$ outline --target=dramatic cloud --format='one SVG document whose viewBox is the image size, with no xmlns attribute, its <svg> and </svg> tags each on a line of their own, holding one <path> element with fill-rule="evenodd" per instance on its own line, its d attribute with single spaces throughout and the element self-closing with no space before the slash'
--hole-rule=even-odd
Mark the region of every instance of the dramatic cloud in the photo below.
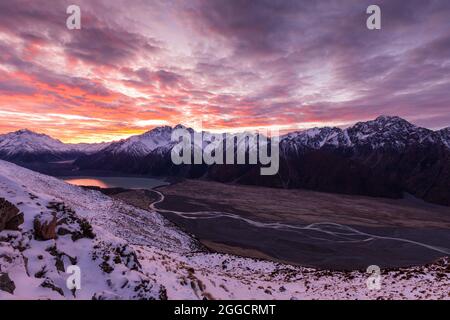
<svg viewBox="0 0 450 320">
<path fill-rule="evenodd" d="M 291 0 L 192 0 L 78 1 L 82 11 L 82 30 L 66 29 L 66 8 L 72 1 L 35 1 L 1 0 L 0 8 L 0 133 L 26 127 L 51 134 L 65 141 L 90 141 L 120 138 L 147 130 L 160 124 L 195 123 L 202 121 L 205 127 L 218 130 L 268 126 L 288 130 L 320 125 L 344 125 L 386 114 L 399 115 L 415 123 L 432 128 L 450 126 L 450 2 L 445 0 L 413 1 L 390 0 L 378 1 L 382 11 L 382 30 L 372 32 L 366 28 L 366 8 L 374 1 L 364 0 L 325 0 L 313 1 Z"/>
</svg>

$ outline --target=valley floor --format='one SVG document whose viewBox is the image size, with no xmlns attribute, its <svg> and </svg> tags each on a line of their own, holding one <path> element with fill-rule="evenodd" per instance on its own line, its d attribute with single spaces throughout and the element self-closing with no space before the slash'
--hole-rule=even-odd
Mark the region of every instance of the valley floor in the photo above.
<svg viewBox="0 0 450 320">
<path fill-rule="evenodd" d="M 429 204 L 410 197 L 399 200 L 330 194 L 300 190 L 285 190 L 248 186 L 222 184 L 208 181 L 188 180 L 173 185 L 161 187 L 156 190 L 133 190 L 114 195 L 114 197 L 141 208 L 156 211 L 188 232 L 194 234 L 202 244 L 214 251 L 248 257 L 260 258 L 283 263 L 332 270 L 350 270 L 365 269 L 370 265 L 377 265 L 383 268 L 402 267 L 422 265 L 450 254 L 450 208 Z"/>
</svg>

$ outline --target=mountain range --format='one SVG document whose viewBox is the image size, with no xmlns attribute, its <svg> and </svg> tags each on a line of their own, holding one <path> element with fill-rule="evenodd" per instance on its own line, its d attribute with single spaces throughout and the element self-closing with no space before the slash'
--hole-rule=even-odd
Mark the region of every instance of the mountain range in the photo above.
<svg viewBox="0 0 450 320">
<path fill-rule="evenodd" d="M 0 158 L 26 166 L 31 163 L 73 160 L 76 168 L 82 170 L 106 170 L 126 173 L 208 179 L 228 183 L 235 183 L 287 188 L 302 188 L 327 192 L 396 198 L 400 198 L 406 192 L 427 201 L 450 206 L 450 128 L 435 131 L 416 126 L 399 117 L 391 116 L 381 116 L 372 121 L 360 122 L 348 128 L 326 127 L 288 133 L 280 137 L 280 165 L 279 174 L 272 176 L 261 176 L 259 165 L 185 165 L 177 166 L 172 163 L 170 155 L 174 142 L 170 141 L 173 130 L 179 127 L 158 127 L 143 134 L 110 143 L 92 144 L 65 144 L 46 135 L 36 133 L 26 130 L 22 130 L 0 136 Z"/>
</svg>

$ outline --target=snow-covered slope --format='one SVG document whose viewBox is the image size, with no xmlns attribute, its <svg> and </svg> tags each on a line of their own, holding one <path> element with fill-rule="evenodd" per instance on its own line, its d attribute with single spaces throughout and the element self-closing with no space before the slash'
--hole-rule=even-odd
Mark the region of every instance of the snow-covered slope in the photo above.
<svg viewBox="0 0 450 320">
<path fill-rule="evenodd" d="M 437 131 L 440 136 L 442 141 L 446 146 L 450 148 L 450 127 Z"/>
<path fill-rule="evenodd" d="M 53 299 L 70 298 L 90 299 L 95 298 L 119 298 L 123 299 L 156 298 L 165 297 L 164 288 L 157 284 L 155 278 L 145 275 L 133 249 L 130 244 L 149 246 L 180 253 L 192 251 L 196 246 L 194 241 L 157 214 L 151 214 L 105 196 L 98 192 L 81 189 L 54 178 L 38 174 L 4 161 L 0 161 L 0 198 L 6 199 L 23 213 L 24 221 L 19 231 L 7 230 L 0 231 L 0 271 L 3 276 L 7 275 L 14 284 L 13 294 L 0 290 L 0 298 L 6 299 L 19 298 L 49 298 Z M 64 271 L 71 263 L 81 267 L 83 290 L 76 291 L 74 295 L 65 285 L 67 276 Z"/>
<path fill-rule="evenodd" d="M 333 127 L 325 127 L 321 128 L 316 128 L 310 129 L 303 131 L 290 133 L 282 137 L 281 142 L 281 147 L 287 151 L 293 150 L 298 152 L 304 148 L 319 149 L 325 146 L 331 146 L 335 147 L 346 146 L 351 146 L 351 142 L 347 132 L 339 128 Z"/>
<path fill-rule="evenodd" d="M 180 299 L 369 299 L 386 298 L 409 299 L 448 299 L 449 277 L 449 260 L 445 259 L 427 266 L 386 271 L 382 274 L 381 290 L 369 290 L 366 285 L 368 274 L 362 271 L 346 272 L 322 271 L 227 255 L 203 252 L 195 241 L 156 213 L 135 208 L 96 192 L 69 185 L 57 179 L 39 174 L 0 160 L 0 196 L 23 213 L 23 222 L 18 219 L 20 225 L 18 230 L 0 230 L 0 299 Z M 64 271 L 70 264 L 81 267 L 81 290 L 71 291 L 66 286 L 67 275 Z M 5 206 L 0 206 L 0 214 L 4 214 Z"/>
<path fill-rule="evenodd" d="M 368 145 L 375 149 L 382 147 L 399 148 L 403 148 L 408 145 L 423 143 L 438 143 L 440 140 L 437 134 L 431 130 L 415 126 L 407 121 L 399 117 L 381 116 L 372 121 L 362 122 L 358 123 L 351 127 L 345 130 L 348 134 L 353 145 Z"/>
<path fill-rule="evenodd" d="M 71 151 L 86 154 L 90 154 L 101 151 L 102 150 L 107 147 L 112 143 L 108 142 L 102 142 L 100 143 L 86 143 L 70 144 L 66 144 L 66 147 Z"/>
<path fill-rule="evenodd" d="M 170 143 L 171 140 L 172 128 L 168 126 L 158 127 L 145 133 L 141 135 L 133 136 L 129 138 L 114 142 L 106 148 L 101 151 L 105 153 L 118 154 L 126 154 L 137 157 L 142 157 L 148 154 L 157 148 L 162 147 Z"/>
</svg>

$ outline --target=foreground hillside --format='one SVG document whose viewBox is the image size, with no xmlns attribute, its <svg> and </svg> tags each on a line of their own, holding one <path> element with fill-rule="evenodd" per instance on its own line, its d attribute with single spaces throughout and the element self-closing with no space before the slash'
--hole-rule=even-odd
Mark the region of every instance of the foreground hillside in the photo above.
<svg viewBox="0 0 450 320">
<path fill-rule="evenodd" d="M 266 299 L 372 299 L 379 298 L 420 299 L 449 299 L 450 271 L 448 258 L 427 266 L 394 270 L 383 273 L 381 290 L 369 291 L 366 285 L 368 274 L 362 271 L 346 272 L 322 271 L 226 255 L 204 252 L 197 242 L 156 213 L 138 209 L 94 191 L 81 189 L 54 178 L 35 173 L 4 161 L 0 161 L 0 299 L 203 299 L 243 299 L 247 298 Z M 78 265 L 81 269 L 81 289 L 71 291 L 66 286 L 66 270 L 69 265 Z"/>
</svg>

